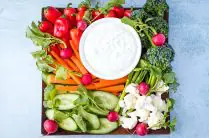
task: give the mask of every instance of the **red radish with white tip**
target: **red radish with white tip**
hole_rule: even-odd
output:
[[[85,85],[91,84],[92,82],[92,78],[91,74],[84,74],[81,79],[81,83]]]
[[[137,125],[136,128],[136,133],[140,136],[144,136],[148,134],[148,132],[147,125],[143,123],[141,123]]]
[[[160,33],[158,34],[157,34],[152,37],[152,41],[154,45],[159,46],[161,46],[165,44],[166,38],[164,34]]]
[[[114,122],[118,120],[119,118],[119,117],[118,113],[114,111],[110,111],[108,115],[107,114],[107,118],[110,122]]]
[[[83,20],[79,21],[78,20],[77,27],[78,29],[82,31],[84,31],[87,27],[87,23]]]
[[[137,89],[141,95],[146,95],[149,91],[149,85],[147,83],[143,82],[141,82],[137,87]]]
[[[67,59],[72,57],[73,53],[72,49],[68,48],[64,48],[66,49],[62,49],[60,52],[60,57],[64,59]]]
[[[43,125],[44,125],[44,128],[47,133],[47,135],[57,132],[58,128],[58,127],[57,123],[53,120],[46,120]]]
[[[132,14],[132,10],[125,10],[124,15],[125,16],[130,18]]]

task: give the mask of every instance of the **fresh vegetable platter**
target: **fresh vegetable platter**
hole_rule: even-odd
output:
[[[37,23],[33,22],[26,30],[26,37],[32,40],[34,44],[38,46],[38,51],[32,52],[32,56],[36,59],[36,64],[38,68],[42,73],[43,84],[42,85],[42,121],[41,126],[43,135],[65,135],[104,134],[135,134],[142,136],[149,134],[168,134],[175,129],[176,118],[170,118],[170,112],[173,108],[175,100],[170,98],[168,93],[176,91],[178,84],[175,74],[172,70],[171,62],[174,58],[174,51],[168,43],[168,6],[165,0],[148,0],[142,8],[123,8],[124,0],[111,0],[102,7],[98,3],[93,7],[90,0],[85,0],[79,4],[77,8],[73,8],[69,3],[66,8],[55,8],[51,6],[43,8],[42,13],[42,21]],[[138,38],[141,42],[142,49],[141,56],[136,66],[125,76],[115,79],[108,80],[97,76],[86,67],[81,56],[81,44],[82,38],[87,31],[93,24],[98,23],[108,18],[117,18],[122,24],[130,27],[135,30]],[[116,40],[118,46],[123,46],[120,42],[125,42]],[[121,54],[118,58],[123,58]],[[107,46],[111,43],[105,43]],[[118,34],[116,37],[120,38]]]

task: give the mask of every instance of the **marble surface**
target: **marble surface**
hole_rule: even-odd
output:
[[[41,137],[40,129],[41,99],[41,77],[39,72],[36,68],[35,63],[30,53],[36,49],[33,45],[31,41],[25,38],[25,28],[29,25],[32,20],[40,20],[41,7],[51,5],[58,7],[64,7],[70,0],[0,0],[0,70],[1,74],[0,85],[0,138],[36,138]],[[159,136],[147,136],[147,138],[209,138],[209,81],[209,16],[208,12],[209,0],[167,0],[170,7],[170,24],[169,41],[175,49],[176,53],[175,61],[173,63],[174,70],[176,71],[179,82],[181,84],[177,92],[170,96],[176,99],[176,105],[172,115],[177,117],[177,124],[176,131],[169,135]],[[146,0],[127,0],[126,6],[141,6]],[[138,136],[91,136],[92,138],[97,137],[109,138],[114,137],[123,138],[136,137]],[[71,0],[71,1],[75,7],[81,0]],[[76,137],[81,138],[90,136],[66,136],[69,137]],[[102,4],[105,1],[101,0]]]

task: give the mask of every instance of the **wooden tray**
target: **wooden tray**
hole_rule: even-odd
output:
[[[44,129],[43,124],[46,119],[47,119],[45,113],[46,110],[45,109],[43,105],[44,97],[44,89],[46,86],[44,82],[42,82],[42,109],[41,126],[41,131],[42,135],[47,135],[47,133]],[[134,131],[134,129],[132,130],[128,130],[121,127],[119,127],[119,128],[112,132],[107,135],[132,135]],[[53,134],[49,134],[52,135],[96,135],[94,134],[82,133],[78,133],[62,130],[64,129],[59,128],[57,132]],[[163,129],[155,130],[149,130],[149,134],[155,135],[156,134],[170,134],[170,130],[169,128],[165,129],[161,128]],[[170,94],[166,93],[162,95],[162,98],[165,99],[169,97],[169,95]],[[168,22],[168,19],[169,15],[166,11],[164,19]],[[46,20],[46,18],[45,18],[43,13],[44,13],[43,7],[42,9],[42,21]],[[63,12],[64,8],[56,8],[59,10],[62,12]],[[138,8],[137,8],[135,9],[140,9]],[[167,119],[170,120],[170,118]]]

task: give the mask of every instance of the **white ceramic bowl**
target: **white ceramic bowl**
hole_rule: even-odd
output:
[[[81,61],[86,68],[89,72],[97,77],[108,80],[112,80],[121,78],[129,74],[136,66],[140,58],[142,48],[140,39],[136,31],[130,26],[122,23],[120,19],[114,18],[105,18],[94,22],[85,30],[80,40],[79,50]]]

